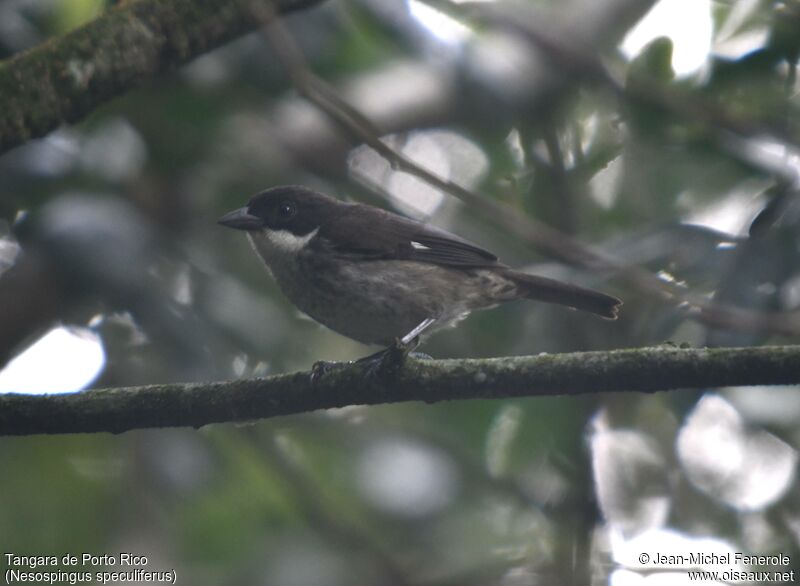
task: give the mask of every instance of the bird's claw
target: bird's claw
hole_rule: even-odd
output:
[[[414,339],[409,342],[403,342],[400,338],[396,338],[393,344],[381,351],[365,358],[359,361],[367,362],[367,366],[366,373],[368,377],[375,379],[384,379],[392,376],[401,368],[412,351],[419,344],[418,339]]]
[[[318,382],[331,371],[353,364],[365,364],[365,373],[368,378],[380,380],[394,375],[403,365],[407,357],[424,360],[433,358],[426,354],[413,351],[420,341],[416,338],[408,342],[403,342],[401,338],[396,338],[393,344],[380,351],[361,358],[353,362],[340,362],[318,361],[313,364],[310,376],[312,384]]]
[[[311,368],[310,380],[312,384],[319,382],[326,374],[349,363],[334,362],[328,361],[316,361]]]

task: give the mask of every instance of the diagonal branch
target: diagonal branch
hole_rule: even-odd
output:
[[[0,153],[53,130],[61,124],[78,120],[109,100],[140,85],[160,72],[171,69],[260,26],[260,22],[253,14],[253,6],[273,5],[272,0],[131,0],[119,7],[110,9],[100,17],[77,29],[0,63]],[[274,0],[274,10],[284,13],[302,9],[315,4],[321,0]]]
[[[742,385],[800,384],[800,346],[779,346],[752,348],[684,349],[668,346],[640,349],[500,358],[423,361],[410,359],[390,375],[367,376],[368,365],[353,365],[333,370],[313,384],[308,373],[283,374],[266,378],[204,383],[182,383],[94,390],[64,395],[39,395],[0,394],[0,435],[107,432],[118,433],[132,429],[181,426],[199,427],[211,423],[245,421],[353,405],[370,405],[411,401],[435,402],[458,399],[527,397],[605,392],[650,392],[682,388],[703,388]]]
[[[775,312],[763,312],[709,301],[702,295],[695,294],[674,283],[666,282],[644,268],[624,263],[606,253],[593,249],[581,241],[529,216],[519,214],[518,210],[502,202],[485,197],[431,171],[389,145],[382,137],[383,133],[370,119],[345,99],[330,85],[311,70],[299,48],[280,20],[269,10],[258,9],[258,16],[265,26],[265,33],[285,67],[298,93],[326,114],[342,131],[371,148],[392,165],[394,169],[406,172],[455,197],[503,227],[523,242],[553,258],[574,266],[618,275],[640,291],[661,302],[678,306],[685,310],[687,316],[712,327],[757,333],[770,333],[791,336],[800,332],[800,311]],[[606,77],[601,63],[592,58],[570,53],[570,58],[579,63],[582,68],[596,72],[597,77]]]

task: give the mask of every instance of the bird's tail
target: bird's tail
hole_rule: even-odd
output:
[[[590,289],[539,276],[508,270],[503,275],[514,282],[518,289],[519,296],[523,298],[558,304],[593,313],[607,319],[617,319],[618,308],[623,303],[615,297]]]

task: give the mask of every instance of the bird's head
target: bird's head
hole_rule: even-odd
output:
[[[296,253],[304,249],[317,233],[320,227],[341,209],[348,205],[333,198],[302,186],[279,186],[264,191],[252,197],[246,205],[223,216],[218,220],[218,224],[247,232],[259,252],[267,260],[276,254],[287,254]]]

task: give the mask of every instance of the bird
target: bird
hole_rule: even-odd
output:
[[[218,224],[245,232],[252,246],[288,300],[301,311],[333,331],[364,344],[388,347],[395,345],[413,346],[439,330],[453,326],[472,312],[519,299],[534,300],[566,306],[612,320],[617,318],[620,300],[608,294],[553,279],[518,271],[500,262],[496,255],[448,231],[371,205],[346,202],[297,184],[269,188],[253,196],[246,205],[219,218]]]

